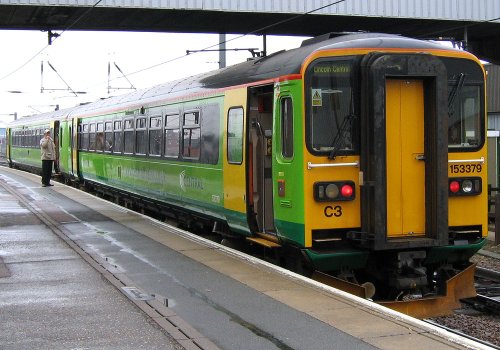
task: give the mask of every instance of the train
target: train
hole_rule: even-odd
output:
[[[274,253],[279,263],[303,272],[319,271],[356,284],[369,283],[376,288],[375,296],[399,300],[443,293],[443,282],[469,267],[471,258],[484,244],[488,233],[487,212],[487,169],[485,73],[480,61],[472,54],[429,41],[378,33],[353,33],[343,35],[329,34],[305,40],[300,47],[249,60],[236,65],[91,103],[20,119],[7,126],[7,157],[10,166],[36,172],[41,170],[39,143],[44,129],[50,129],[58,147],[54,173],[66,182],[87,186],[126,203],[159,213],[166,219],[175,218],[189,227],[200,226],[228,240],[240,240]]]

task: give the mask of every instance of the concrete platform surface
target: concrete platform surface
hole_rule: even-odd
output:
[[[422,349],[457,349],[488,348],[367,301],[354,297],[229,249],[63,185],[41,188],[37,176],[0,167],[0,254],[10,275],[0,279],[0,348],[40,348],[129,349],[133,348],[244,349]],[[98,273],[69,248],[68,244],[93,266]],[[113,283],[114,287],[100,277],[99,273]],[[53,340],[57,347],[45,347]]]
[[[58,237],[32,213],[21,205],[13,196],[0,186],[1,215],[0,220],[0,254],[4,263],[0,262],[0,349],[183,349],[177,342],[130,301]]]

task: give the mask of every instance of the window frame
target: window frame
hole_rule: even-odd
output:
[[[123,152],[123,137],[124,139],[123,130],[123,121],[120,117],[120,119],[115,119],[112,121],[113,143],[112,150],[111,150],[113,154],[122,154]],[[117,140],[116,135],[119,134],[119,142],[115,141]],[[117,145],[119,145],[118,149],[117,150]]]
[[[105,141],[104,140],[104,123],[103,121],[99,121],[96,123],[96,127],[95,146],[95,151],[99,153],[103,153],[104,152],[104,148],[103,146]],[[101,140],[103,141],[99,141],[100,137],[101,134]],[[97,143],[99,142],[100,144]]]
[[[135,154],[141,156],[146,156],[149,148],[148,135],[147,125],[148,120],[145,115],[141,115],[136,118],[134,124],[135,124],[134,145],[135,143],[134,152]],[[144,135],[142,140],[138,140],[139,135]],[[137,125],[142,124],[144,125]]]
[[[96,123],[91,121],[88,125],[89,125],[89,132],[88,130],[89,139],[88,150],[91,151],[96,151],[96,129],[97,131]]]
[[[283,158],[289,160],[293,159],[294,155],[294,125],[293,127],[294,119],[294,114],[293,101],[292,97],[287,95],[280,98],[280,129],[281,143],[280,145],[281,149],[281,154]],[[288,102],[291,109],[291,112],[285,112],[285,103]]]
[[[226,159],[229,164],[241,165],[243,163],[244,149],[243,150],[245,132],[244,119],[244,110],[243,106],[234,106],[229,108],[227,116],[227,124],[226,147]],[[236,137],[231,135],[232,131],[233,131],[232,126],[232,111],[236,111],[241,112],[241,114],[233,115],[234,116],[241,119],[234,123],[233,124],[236,125],[241,124],[241,129],[236,130],[234,131],[241,132],[241,138]],[[233,143],[231,137],[237,142],[239,138],[239,145],[240,151],[236,160],[232,158],[232,152],[229,150]]]
[[[110,119],[104,122],[104,145],[108,144],[110,145],[109,147],[105,147],[104,152],[106,153],[110,153],[113,151],[114,145],[114,134],[113,125],[114,121]],[[108,138],[109,134],[112,137]],[[109,140],[111,141],[109,143],[108,139]]]
[[[193,109],[191,110],[187,110],[182,113],[182,134],[181,155],[182,159],[194,161],[199,161],[201,156],[201,142],[202,138],[201,131],[201,110],[197,109]],[[192,141],[197,139],[193,135],[195,130],[198,134],[198,144],[197,148],[194,148],[194,151],[198,150],[197,155],[192,157],[193,149],[192,147],[191,149]],[[196,115],[194,123],[193,123],[188,120],[189,123],[186,123],[186,116],[191,115]],[[190,133],[189,134],[189,142],[188,151],[186,154],[186,132]]]
[[[135,128],[134,130],[135,123],[134,118],[125,118],[123,121],[123,151],[122,149],[123,154],[129,155],[133,155],[135,150]],[[129,135],[130,133],[131,142],[127,142],[127,135]],[[128,149],[127,147],[128,144]]]
[[[177,112],[173,113],[169,113],[165,114],[164,119],[164,127],[163,129],[164,137],[163,141],[164,145],[164,157],[172,159],[178,159],[180,155],[180,149],[181,145],[180,136],[180,121],[181,113]],[[177,151],[175,155],[171,154],[167,154],[167,151],[169,151],[169,147],[167,147],[167,142],[174,139],[168,137],[168,130],[176,130],[177,140]],[[169,123],[170,116],[172,119],[177,118],[177,124]]]
[[[148,155],[152,157],[161,157],[162,155],[163,139],[163,119],[161,114],[157,114],[150,116],[148,119],[148,130],[147,134],[148,142]],[[159,138],[158,142],[156,142],[159,146],[159,152],[157,153],[152,153],[151,150],[152,150],[151,143],[153,139],[152,134],[152,132],[156,132],[155,135],[159,133]],[[159,126],[154,126],[152,125],[154,120],[159,121]]]
[[[335,153],[341,156],[360,155],[361,146],[359,120],[360,112],[360,82],[359,78],[360,72],[360,63],[363,55],[351,55],[349,56],[321,57],[311,62],[306,69],[305,78],[305,103],[305,111],[306,119],[305,123],[306,143],[307,150],[313,155],[318,156],[328,156],[331,150],[318,150],[313,148],[312,129],[312,114],[313,110],[312,101],[312,78],[314,75],[314,67],[318,64],[330,62],[333,63],[348,63],[351,69],[349,77],[350,81],[351,98],[352,102],[351,105],[353,109],[351,113],[354,118],[351,122],[352,123],[351,132],[351,136],[352,150],[339,150]],[[331,142],[335,139],[334,135]]]

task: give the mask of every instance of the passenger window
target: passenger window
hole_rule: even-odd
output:
[[[93,123],[89,125],[89,151],[94,150],[95,150],[96,132],[96,125],[97,124]]]
[[[113,147],[112,149],[113,153],[121,153],[123,149],[123,138],[122,125],[122,121],[120,120],[118,121],[114,121],[113,124],[113,134],[114,142]]]
[[[178,157],[179,155],[179,114],[174,114],[165,116],[165,156],[170,157]]]
[[[183,150],[182,154],[184,158],[199,159],[200,155],[200,146],[201,131],[199,121],[200,123],[200,114],[198,110],[193,112],[189,112],[184,114],[183,123]]]
[[[292,100],[289,96],[281,100],[281,150],[283,157],[288,158],[293,158],[293,109]]]
[[[133,123],[133,119],[126,119],[124,122],[124,153],[129,154],[133,154],[135,146]]]
[[[136,154],[146,155],[145,154],[147,153],[148,143],[147,141],[146,118],[140,118],[136,119],[136,136],[135,141],[136,139],[135,145],[136,143]]]
[[[161,143],[162,131],[162,120],[161,116],[150,117],[149,134],[149,155],[157,156],[161,155],[161,149],[162,141]]]
[[[243,134],[244,130],[243,123],[243,108],[239,107],[229,109],[228,113],[227,130],[227,158],[229,163],[234,164],[241,164],[243,160]]]
[[[105,123],[104,145],[104,149],[102,149],[106,152],[111,152],[113,145],[113,124],[110,120]]]
[[[104,125],[101,121],[100,123],[97,123],[96,143],[96,151],[102,152],[103,150],[104,152]]]
[[[80,125],[81,129],[81,137],[79,138],[80,146],[79,144],[81,150],[87,150],[89,146],[89,135],[88,133],[89,129],[89,125],[87,124],[82,124],[84,125]]]

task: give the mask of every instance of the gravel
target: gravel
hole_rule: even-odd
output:
[[[457,330],[468,335],[488,342],[496,346],[500,346],[500,317],[493,315],[487,315],[475,310],[468,305],[464,304],[462,309],[455,310],[455,314],[448,316],[433,318],[432,321],[445,326],[449,328]],[[497,271],[500,271],[500,259],[479,254],[477,254],[471,258],[471,262],[476,262],[477,266]],[[500,257],[500,246],[494,246],[490,240],[485,247],[484,250],[495,253]]]

